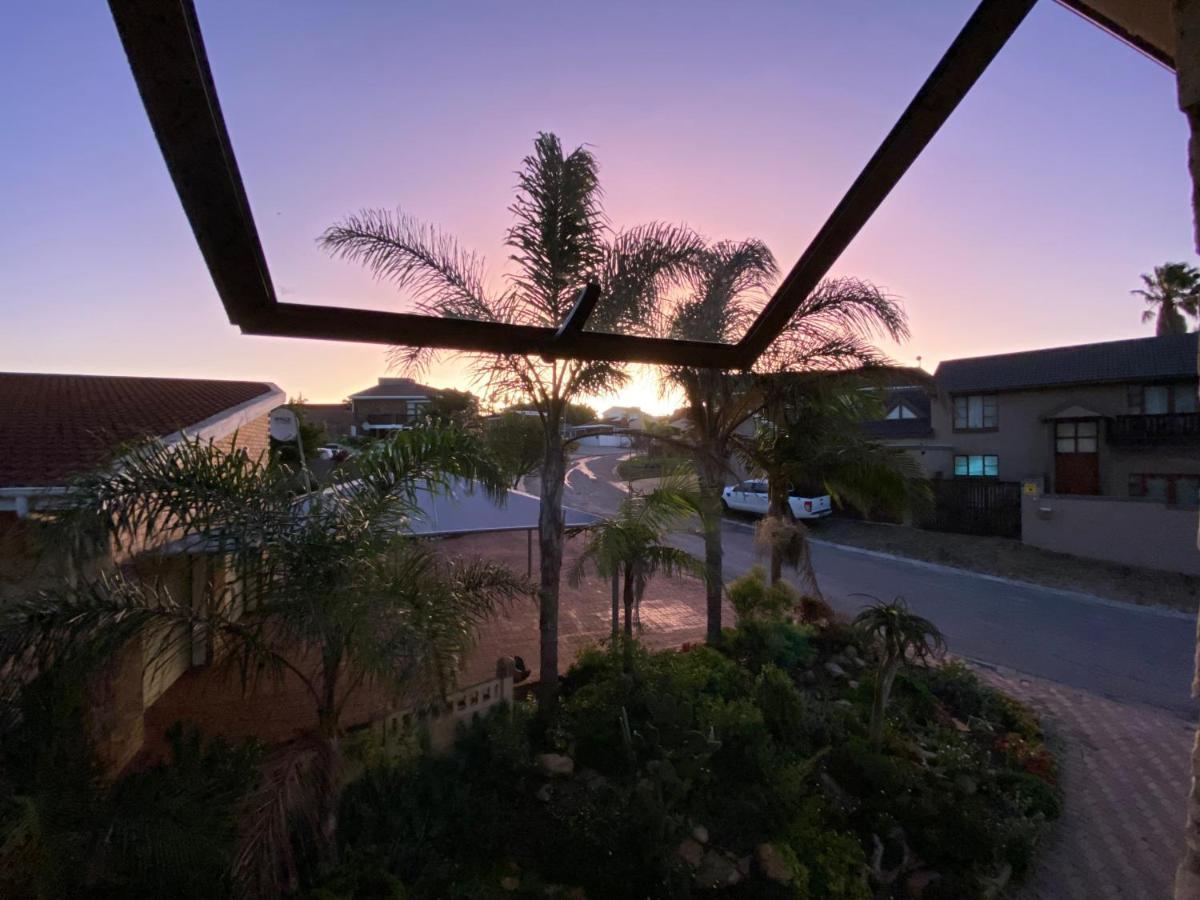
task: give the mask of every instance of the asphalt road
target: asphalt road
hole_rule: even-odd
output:
[[[825,598],[839,611],[852,613],[875,598],[905,597],[912,609],[935,622],[946,634],[951,652],[973,660],[1056,681],[1113,699],[1143,703],[1193,718],[1196,708],[1189,696],[1195,635],[1192,616],[1171,610],[1132,606],[1029,585],[1011,583],[958,570],[942,569],[918,562],[880,557],[833,545],[817,543],[813,552],[815,569]],[[613,474],[619,453],[575,458],[568,473],[566,504],[602,514],[614,510],[623,493]],[[734,578],[758,562],[748,523],[727,521],[724,541],[726,578]],[[698,537],[679,535],[680,544],[699,555],[702,551]]]

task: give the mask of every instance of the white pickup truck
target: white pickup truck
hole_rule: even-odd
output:
[[[764,480],[748,480],[723,488],[722,501],[725,509],[765,515],[769,508],[768,483]],[[815,519],[830,515],[832,511],[830,495],[824,494],[815,494],[794,489],[789,492],[788,501],[793,516],[797,519]]]

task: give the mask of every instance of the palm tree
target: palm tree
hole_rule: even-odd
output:
[[[705,547],[707,636],[710,643],[720,640],[723,593],[721,523],[721,493],[739,435],[754,432],[752,421],[770,402],[773,382],[764,375],[839,370],[886,362],[869,340],[879,332],[896,340],[908,336],[905,317],[897,302],[870,283],[848,277],[823,281],[804,301],[776,341],[759,360],[754,373],[732,373],[711,369],[675,367],[666,370],[667,381],[682,391],[690,427],[677,443],[692,456],[697,470],[700,514]],[[739,243],[723,242],[712,245],[690,271],[690,293],[667,315],[667,329],[673,336],[725,343],[738,339],[765,297],[778,271],[773,257],[762,241],[750,240]]]
[[[850,372],[812,376],[773,376],[765,390],[771,397],[765,410],[766,418],[753,438],[737,435],[736,450],[749,464],[768,477],[769,508],[758,529],[758,543],[770,553],[770,585],[780,580],[784,563],[798,571],[804,581],[802,592],[807,596],[822,597],[811,562],[807,527],[793,516],[787,497],[792,486],[818,487],[839,502],[865,513],[879,512],[900,515],[928,505],[932,494],[911,455],[873,440],[863,430],[862,423],[880,418],[882,410],[873,372]]]
[[[859,613],[853,623],[877,643],[880,659],[874,690],[870,724],[870,738],[876,745],[881,741],[887,706],[895,677],[902,663],[909,659],[923,662],[945,650],[945,637],[932,622],[909,611],[903,599],[898,598],[890,603],[876,602]]]
[[[1156,321],[1156,335],[1187,333],[1188,328],[1185,316],[1200,317],[1200,271],[1187,263],[1167,263],[1154,267],[1153,275],[1141,274],[1144,288],[1134,289],[1131,293],[1142,297],[1149,308],[1143,311],[1142,322]]]
[[[695,236],[684,228],[653,224],[611,234],[603,213],[596,158],[584,147],[565,154],[557,136],[542,132],[518,173],[517,199],[509,209],[516,221],[505,236],[514,270],[505,289],[497,292],[486,288],[481,258],[462,249],[453,238],[402,213],[367,209],[327,229],[319,241],[329,253],[366,265],[376,276],[409,291],[417,309],[428,314],[558,328],[570,310],[576,293],[586,282],[598,283],[602,299],[588,322],[593,329],[622,331],[634,328],[651,318],[663,290],[684,272],[700,246]],[[558,611],[564,528],[562,503],[566,458],[562,430],[571,401],[581,396],[604,395],[624,383],[626,376],[620,367],[608,362],[532,359],[525,356],[465,354],[473,375],[497,402],[526,401],[537,411],[543,430],[539,532],[540,698],[547,712],[556,700],[558,685]],[[391,354],[394,365],[417,368],[430,360],[429,350],[397,347]]]
[[[141,637],[151,670],[189,653],[198,634],[207,636],[215,664],[237,667],[248,685],[258,677],[288,673],[311,699],[318,723],[311,739],[288,748],[268,768],[264,795],[251,806],[259,814],[244,824],[239,870],[276,888],[295,879],[281,874],[280,861],[290,859],[287,830],[278,825],[291,819],[279,796],[307,778],[317,789],[312,821],[317,838],[328,847],[335,823],[338,739],[346,703],[366,684],[396,689],[445,689],[477,627],[497,606],[529,593],[524,581],[495,563],[446,561],[405,532],[406,519],[418,513],[418,490],[446,490],[454,479],[474,479],[493,492],[505,486],[480,449],[477,436],[455,425],[428,426],[377,442],[358,455],[353,480],[341,476],[313,494],[297,494],[295,473],[236,446],[229,451],[199,440],[144,445],[128,452],[116,467],[89,475],[77,484],[60,527],[77,553],[113,547],[118,559],[138,553],[147,540],[177,539],[191,552],[223,565],[223,578],[200,579],[202,598],[173,596],[161,583],[129,580],[118,567],[9,604],[0,615],[0,698],[12,707],[30,676],[70,664],[105,663]]]
[[[587,544],[570,573],[570,584],[578,586],[590,566],[601,577],[621,580],[624,611],[624,633],[627,638],[633,638],[635,620],[649,580],[656,574],[671,576],[681,572],[702,574],[702,565],[691,554],[665,543],[665,536],[672,524],[695,509],[695,502],[687,485],[687,475],[673,474],[666,477],[659,486],[647,494],[631,496],[623,501],[616,515],[595,525],[576,530],[588,536]],[[617,594],[614,589],[612,632],[615,641],[618,634]]]

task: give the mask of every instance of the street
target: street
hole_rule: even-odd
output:
[[[946,635],[952,652],[975,661],[1036,676],[1116,700],[1138,702],[1190,717],[1195,706],[1189,695],[1194,643],[1193,616],[1176,611],[1128,605],[936,567],[914,561],[879,557],[859,550],[820,543],[820,522],[814,525],[813,561],[823,593],[837,611],[852,614],[873,600],[903,597],[914,611],[934,621]],[[625,493],[614,472],[621,453],[573,457],[567,478],[566,504],[600,514],[612,513]],[[735,578],[760,561],[753,543],[752,521],[726,521],[724,540],[726,579]],[[680,546],[702,556],[702,544],[696,536],[679,535]]]

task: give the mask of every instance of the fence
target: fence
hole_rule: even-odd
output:
[[[952,480],[935,480],[931,482],[934,494],[934,510],[919,523],[926,529],[968,534],[1020,538],[1022,525],[1021,506],[1021,485],[1016,482],[993,481],[984,479],[956,479]]]

